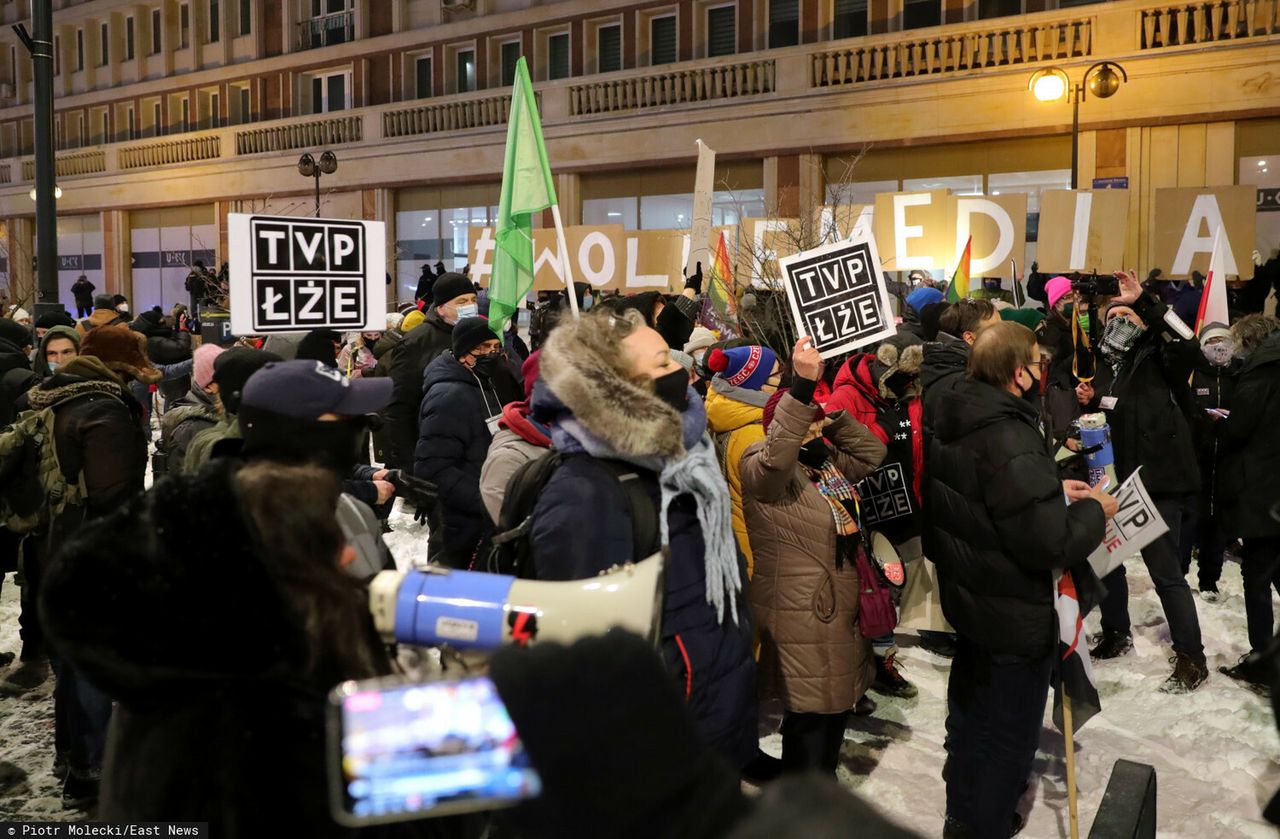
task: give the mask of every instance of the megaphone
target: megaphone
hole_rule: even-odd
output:
[[[618,566],[593,578],[561,582],[536,581],[489,573],[454,570],[433,566],[405,571],[384,571],[373,577],[369,587],[369,603],[375,626],[385,641],[422,646],[448,645],[463,649],[492,649],[511,643],[522,645],[544,641],[568,642],[619,627],[656,641],[659,635],[663,591],[663,556],[658,553],[642,561]]]

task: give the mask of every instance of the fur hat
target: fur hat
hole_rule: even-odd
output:
[[[499,339],[491,330],[488,320],[479,316],[461,319],[453,328],[451,346],[454,357],[459,358],[466,355],[486,341]]]
[[[777,362],[776,354],[767,347],[756,345],[727,349],[714,348],[708,353],[707,367],[721,376],[729,385],[750,390],[760,390],[768,381]]]
[[[437,277],[432,289],[433,306],[440,306],[446,304],[459,297],[476,293],[475,288],[471,281],[462,274],[450,272]]]
[[[923,345],[917,337],[906,333],[900,333],[888,339],[880,345],[870,366],[878,391],[883,398],[906,398],[920,395],[921,389],[919,378],[923,360]],[[899,372],[912,377],[913,381],[905,393],[894,393],[887,386],[888,379]]]
[[[80,354],[98,357],[109,369],[123,377],[149,384],[159,382],[162,378],[161,372],[153,367],[146,354],[146,338],[125,326],[103,326],[91,330],[82,340]]]

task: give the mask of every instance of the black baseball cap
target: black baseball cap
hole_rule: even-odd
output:
[[[349,379],[335,368],[314,360],[294,360],[269,363],[250,376],[243,389],[241,405],[303,420],[313,420],[327,413],[355,416],[378,412],[390,403],[393,385],[390,378]]]

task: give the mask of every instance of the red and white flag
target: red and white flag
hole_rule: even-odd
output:
[[[1217,323],[1227,326],[1230,322],[1226,284],[1225,254],[1223,250],[1223,232],[1220,226],[1216,231],[1209,268],[1199,306],[1194,331],[1198,337],[1201,333],[1206,324]]]
[[[1059,627],[1059,644],[1058,677],[1054,683],[1055,693],[1053,719],[1059,730],[1064,730],[1062,707],[1064,686],[1070,698],[1074,730],[1078,730],[1093,716],[1102,710],[1085,638],[1084,619],[1088,606],[1082,607],[1072,571],[1063,570],[1057,575],[1055,583],[1055,606]]]

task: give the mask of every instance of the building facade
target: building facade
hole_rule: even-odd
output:
[[[63,303],[82,272],[102,290],[129,295],[136,309],[185,301],[182,283],[192,259],[214,265],[227,259],[226,214],[241,211],[311,214],[315,184],[296,170],[301,153],[335,152],[339,169],[320,180],[322,216],[386,220],[389,265],[400,298],[412,294],[422,262],[464,263],[468,227],[489,222],[496,213],[511,79],[519,56],[530,61],[565,222],[657,229],[688,227],[698,138],[718,150],[715,224],[764,215],[795,216],[819,204],[861,200],[880,191],[945,187],[961,193],[1027,192],[1033,218],[1040,189],[1068,187],[1071,179],[1071,105],[1033,99],[1027,85],[1034,70],[1057,65],[1076,81],[1098,60],[1118,61],[1129,77],[1113,97],[1082,102],[1078,179],[1128,178],[1130,214],[1125,252],[1128,268],[1150,269],[1156,189],[1173,186],[1256,185],[1260,198],[1257,245],[1266,256],[1280,243],[1280,26],[1279,0],[733,0],[54,0],[59,282]],[[30,0],[2,0],[0,15],[0,271],[13,299],[30,301],[34,247],[31,61],[9,25],[30,20]]]

